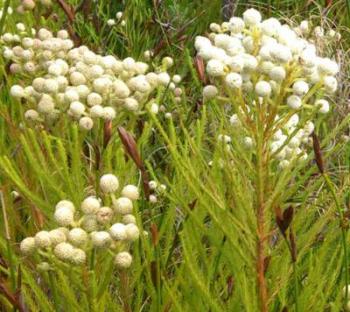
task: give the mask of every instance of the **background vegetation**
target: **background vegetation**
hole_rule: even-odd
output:
[[[172,120],[148,115],[141,125],[135,126],[121,118],[114,125],[109,145],[102,149],[103,131],[96,136],[81,133],[73,123],[60,124],[54,129],[20,127],[23,120],[23,107],[7,94],[14,79],[7,73],[5,60],[0,57],[0,174],[2,202],[0,249],[0,311],[47,311],[259,311],[255,269],[256,227],[252,196],[254,189],[250,182],[254,173],[249,166],[251,155],[234,140],[231,153],[215,140],[218,133],[224,132],[234,137],[235,133],[228,123],[229,112],[219,105],[201,105],[202,83],[196,72],[193,47],[194,37],[207,31],[209,24],[223,20],[222,1],[186,0],[170,1],[146,0],[83,2],[70,1],[68,9],[58,0],[50,10],[44,9],[21,16],[14,14],[3,17],[2,32],[13,30],[18,21],[35,28],[46,27],[53,30],[70,29],[77,42],[101,53],[112,53],[120,57],[132,56],[141,60],[145,50],[152,49],[157,59],[166,56],[174,57],[177,72],[182,75],[185,94],[181,103],[168,100],[164,105],[175,114]],[[293,22],[309,19],[315,24],[335,29],[342,34],[341,42],[326,42],[322,53],[334,56],[342,63],[342,86],[337,97],[335,110],[317,129],[328,179],[320,174],[311,154],[307,168],[296,167],[292,172],[277,171],[271,179],[274,197],[284,203],[283,210],[293,206],[294,216],[289,232],[294,234],[297,251],[296,259],[290,255],[291,241],[282,235],[272,210],[268,219],[272,230],[269,243],[269,256],[266,261],[270,311],[343,311],[344,303],[342,290],[345,285],[341,237],[343,228],[349,245],[348,224],[350,170],[348,136],[348,117],[349,79],[348,64],[350,13],[349,1],[266,0],[262,1],[238,1],[233,7],[237,16],[247,7],[257,7],[266,16],[277,16]],[[49,272],[42,272],[35,267],[35,263],[18,255],[18,242],[42,228],[50,228],[54,206],[60,199],[67,198],[78,204],[103,172],[112,171],[123,181],[141,184],[140,170],[126,152],[117,131],[117,126],[123,126],[136,138],[138,150],[151,178],[167,185],[167,191],[160,195],[155,205],[142,199],[137,208],[138,223],[150,234],[136,243],[133,249],[134,264],[128,272],[114,271],[110,255],[100,255],[95,268],[57,266]],[[110,29],[105,22],[119,11],[123,11],[126,26]]]

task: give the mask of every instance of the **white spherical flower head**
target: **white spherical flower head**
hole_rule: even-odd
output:
[[[108,27],[109,26],[113,26],[116,25],[116,21],[113,19],[108,19],[107,22]]]
[[[210,85],[208,85],[204,87],[203,92],[203,98],[207,100],[209,100],[215,98],[218,94],[218,90],[216,86]]]
[[[112,220],[113,216],[113,211],[110,207],[104,206],[106,207],[101,207],[96,213],[96,219],[98,223],[103,224],[107,224]]]
[[[287,105],[292,109],[299,109],[302,105],[302,101],[300,97],[296,95],[290,95],[287,99]]]
[[[62,207],[65,207],[69,209],[74,213],[75,212],[75,208],[74,204],[70,201],[66,200],[62,200],[58,202],[55,207],[55,210],[57,210]]]
[[[97,93],[93,92],[91,93],[87,96],[87,104],[90,106],[101,105],[103,101],[103,99],[101,95]]]
[[[38,248],[47,248],[51,246],[51,244],[50,235],[48,231],[41,231],[37,233],[34,238],[35,240],[35,246]]]
[[[84,214],[94,214],[100,209],[101,205],[100,201],[94,196],[90,196],[86,198],[85,198],[81,204],[81,209]]]
[[[90,110],[90,116],[93,118],[100,118],[104,116],[104,109],[103,107],[99,105],[97,105],[93,106]]]
[[[278,82],[280,82],[284,80],[286,76],[286,72],[284,68],[281,66],[277,66],[273,68],[272,68],[270,72],[269,73],[270,78],[275,81]]]
[[[323,114],[325,114],[329,112],[330,106],[328,101],[323,99],[320,99],[315,102],[316,107],[320,108],[319,109],[319,112]]]
[[[91,233],[91,239],[92,243],[95,247],[102,248],[108,248],[112,241],[112,239],[109,233],[105,231],[98,231],[96,232]]]
[[[219,77],[224,75],[225,73],[224,65],[220,60],[212,59],[207,63],[207,65],[206,70],[209,75],[213,77]]]
[[[255,26],[261,22],[262,18],[260,12],[252,8],[247,10],[243,13],[243,18],[245,25],[250,26]]]
[[[52,230],[49,232],[51,244],[54,246],[56,246],[58,244],[66,241],[66,235],[62,229],[59,228],[57,229]]]
[[[115,257],[114,262],[117,267],[121,269],[126,269],[130,267],[132,263],[132,256],[127,252],[119,252]]]
[[[61,226],[68,226],[72,224],[74,220],[74,214],[71,209],[70,209],[66,207],[61,207],[56,210],[54,214],[54,218],[58,225],[59,224]]]
[[[78,265],[84,264],[86,261],[86,254],[84,250],[78,248],[74,248],[69,260],[70,260],[71,263]]]
[[[30,255],[35,251],[37,246],[36,247],[35,238],[31,237],[26,237],[28,238],[23,239],[20,244],[20,250],[23,255]]]
[[[130,199],[131,200],[135,200],[139,199],[139,192],[138,188],[134,185],[126,185],[122,190],[121,195],[122,193],[122,196]]]
[[[237,114],[233,114],[230,118],[230,124],[235,127],[237,127],[241,126],[241,123],[239,118]]]
[[[127,110],[132,111],[137,111],[139,107],[139,104],[137,100],[133,98],[126,98],[124,101],[124,106]]]
[[[102,118],[106,120],[113,120],[116,116],[116,112],[114,108],[112,107],[108,107],[108,106],[103,108],[103,113]]]
[[[85,230],[84,230],[80,228],[73,228],[68,234],[68,239],[71,244],[77,247],[81,246],[87,243],[88,239],[88,235]]]
[[[235,34],[242,32],[245,26],[245,24],[242,18],[237,17],[233,17],[229,20],[229,24],[228,27],[231,32]]]
[[[115,175],[111,174],[104,174],[100,179],[100,186],[101,190],[105,193],[112,193],[116,192],[119,187],[119,181],[117,177]]]
[[[10,95],[15,98],[20,98],[18,99],[25,97],[25,93],[23,87],[19,86],[20,85],[15,85],[11,87],[10,91]]]
[[[318,68],[321,74],[334,76],[335,75],[338,73],[339,69],[339,68],[338,64],[334,61],[333,61],[328,58],[320,58],[319,61]]]
[[[260,97],[269,97],[272,91],[271,86],[268,82],[264,81],[259,81],[255,86],[255,90],[256,94]]]
[[[148,185],[151,190],[155,190],[158,186],[158,183],[156,181],[152,180],[150,181],[149,181]]]
[[[78,101],[75,101],[71,103],[69,107],[69,111],[73,116],[78,118],[82,115],[84,114],[85,110],[85,105],[82,103]]]
[[[241,75],[237,73],[229,73],[225,78],[226,85],[230,88],[233,89],[237,89],[241,88],[243,82],[242,79]]]
[[[140,234],[137,225],[133,223],[128,223],[130,224],[125,225],[125,227],[127,238],[130,241],[134,241],[138,239]]]
[[[95,215],[84,215],[81,221],[81,226],[85,231],[90,232],[96,231],[98,228],[98,224],[97,219]]]
[[[125,197],[121,197],[113,201],[113,207],[116,213],[121,214],[129,214],[131,213],[133,209],[133,205],[131,200],[129,198]]]
[[[63,243],[57,244],[55,248],[54,249],[54,253],[57,258],[63,261],[65,261],[70,260],[74,251],[74,247],[71,244],[64,242]]]
[[[126,226],[124,224],[120,223],[114,223],[109,230],[109,232],[111,236],[114,240],[126,240],[127,238]]]
[[[149,196],[149,201],[152,203],[157,203],[158,200],[156,195],[152,194]]]
[[[309,89],[309,85],[305,81],[299,80],[300,81],[296,81],[293,85],[293,93],[298,96],[303,96],[308,93]]]
[[[128,215],[124,215],[122,219],[122,222],[125,224],[129,224],[131,223],[136,224],[136,220],[135,216],[131,214],[126,214]]]
[[[337,90],[338,85],[337,80],[335,77],[331,76],[327,76],[325,77],[324,78],[324,87],[326,92],[330,94],[335,93]]]
[[[94,124],[92,119],[89,117],[82,117],[79,121],[79,125],[80,129],[87,131],[91,130],[92,129]]]

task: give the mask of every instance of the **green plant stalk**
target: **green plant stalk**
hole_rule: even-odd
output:
[[[6,0],[3,8],[3,12],[0,22],[0,35],[2,35],[3,31],[4,24],[6,19],[8,9],[10,5],[10,0]]]
[[[256,153],[257,161],[256,171],[257,176],[256,180],[257,192],[257,237],[257,276],[258,288],[260,304],[260,312],[268,312],[268,304],[267,306],[268,299],[267,288],[265,276],[265,260],[264,256],[265,244],[265,227],[264,229],[265,218],[264,187],[264,154],[263,139],[259,133],[259,129],[257,129],[257,155]]]
[[[11,240],[7,215],[4,198],[3,195],[2,191],[0,191],[0,199],[2,208],[4,223],[5,232],[6,244],[8,259],[10,264],[9,268],[10,272],[11,282],[12,291],[16,291],[16,277],[15,273],[14,268],[15,267],[13,261],[11,245]]]
[[[56,310],[59,311],[59,309],[58,305],[59,299],[57,294],[57,290],[56,289],[54,280],[53,273],[50,269],[48,273],[50,286],[52,292],[54,304]]]
[[[348,302],[349,275],[348,268],[348,258],[347,260],[348,253],[346,240],[347,236],[347,231],[344,227],[343,225],[344,215],[339,202],[335,191],[334,186],[328,175],[324,172],[322,175],[331,193],[336,205],[336,207],[340,217],[340,226],[342,233],[342,241],[344,256],[344,273],[345,285],[346,289],[344,299],[344,306],[346,306]]]
[[[299,310],[299,304],[298,299],[299,293],[298,278],[297,265],[296,261],[293,261],[293,270],[294,282],[294,286],[295,304],[295,312],[298,312]]]

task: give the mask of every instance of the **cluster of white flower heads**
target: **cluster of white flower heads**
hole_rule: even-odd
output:
[[[111,27],[112,27],[118,24],[119,23],[122,27],[126,26],[126,22],[127,21],[123,20],[122,21],[123,13],[124,12],[120,11],[116,13],[115,18],[108,19],[107,21],[107,25]]]
[[[236,113],[230,117],[231,124],[238,129],[243,129],[242,142],[249,148],[255,145],[254,138],[248,130],[247,124],[254,123],[263,110],[265,120],[270,122],[270,146],[271,152],[280,162],[280,167],[287,167],[293,158],[306,159],[305,149],[309,142],[309,137],[314,129],[313,118],[329,112],[331,103],[326,99],[337,91],[337,80],[335,76],[339,70],[338,64],[333,59],[320,57],[312,40],[306,38],[310,32],[309,25],[306,20],[294,29],[274,18],[263,20],[260,12],[254,9],[249,9],[244,12],[243,17],[232,17],[229,22],[225,22],[220,25],[214,23],[210,25],[211,32],[208,37],[198,36],[195,41],[195,47],[199,56],[204,60],[211,83],[203,88],[203,97],[205,101],[215,99],[232,103]]]
[[[32,37],[22,33],[16,34],[5,33],[0,39],[4,43],[3,56],[11,62],[10,71],[14,74],[20,74],[22,82],[30,80],[30,85],[17,84],[12,86],[10,92],[11,96],[25,102],[31,108],[25,112],[25,118],[32,121],[55,120],[61,112],[66,112],[72,118],[78,121],[81,128],[85,130],[92,130],[95,118],[101,118],[105,120],[114,120],[118,111],[142,112],[146,103],[157,101],[151,97],[155,90],[161,88],[166,91],[166,87],[173,92],[177,91],[176,82],[181,80],[178,75],[171,77],[167,71],[174,61],[164,62],[154,71],[150,71],[147,63],[135,61],[131,56],[120,61],[112,55],[103,56],[95,53],[85,46],[75,47],[66,30],[59,30],[56,35],[46,29],[42,28]]]
[[[104,206],[101,199],[94,196],[88,196],[82,202],[78,210],[70,200],[62,200],[55,206],[54,219],[59,227],[49,231],[44,230],[36,233],[34,237],[28,237],[21,241],[20,248],[23,255],[31,255],[36,252],[38,252],[43,255],[47,253],[52,254],[58,259],[65,262],[78,265],[86,263],[87,253],[93,249],[108,249],[115,253],[115,264],[118,268],[125,269],[131,266],[132,258],[128,250],[131,243],[139,238],[140,232],[133,214],[133,202],[139,199],[139,192],[137,187],[133,185],[127,185],[122,188],[119,199],[115,195],[119,188],[119,182],[117,177],[112,174],[104,174],[100,180],[100,189],[112,204],[109,206]]]

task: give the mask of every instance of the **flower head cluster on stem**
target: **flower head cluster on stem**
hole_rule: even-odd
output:
[[[133,214],[133,202],[138,200],[139,196],[139,192],[137,187],[133,185],[127,185],[123,187],[118,198],[115,195],[119,188],[119,182],[117,177],[112,174],[104,174],[100,180],[100,189],[112,204],[108,206],[103,205],[102,200],[94,196],[88,196],[82,202],[78,210],[70,200],[62,200],[57,203],[53,217],[59,227],[51,230],[41,230],[32,237],[28,237],[23,240],[20,245],[20,249],[23,255],[31,255],[38,253],[42,258],[50,260],[52,256],[61,261],[72,264],[79,265],[86,263],[87,253],[96,250],[108,250],[115,255],[115,264],[118,268],[125,269],[130,267],[132,262],[132,257],[129,251],[131,243],[139,238],[140,232]]]

